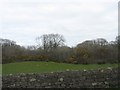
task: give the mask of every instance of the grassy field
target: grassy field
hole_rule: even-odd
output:
[[[25,73],[41,73],[50,72],[65,71],[69,69],[70,70],[82,70],[87,69],[85,70],[94,69],[102,68],[113,67],[118,67],[118,64],[100,64],[102,65],[94,64],[87,65],[75,64],[77,65],[73,64],[60,63],[50,62],[17,62],[19,63],[15,63],[3,64],[2,67],[2,73],[3,75],[10,74]]]
[[[0,64],[0,76],[2,73],[2,64]]]

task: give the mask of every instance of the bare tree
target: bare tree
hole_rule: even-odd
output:
[[[65,41],[64,37],[62,36],[64,35],[56,34],[45,34],[41,36],[36,38],[37,41],[40,46],[40,42],[42,46],[45,51],[50,51],[55,49],[60,46],[63,46]]]

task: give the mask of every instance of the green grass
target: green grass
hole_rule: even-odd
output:
[[[51,72],[66,71],[66,69],[73,70],[80,70],[87,69],[85,70],[94,69],[102,68],[113,67],[118,67],[118,64],[100,64],[102,65],[94,64],[85,65],[77,64],[69,64],[63,63],[47,62],[17,62],[19,63],[15,63],[3,64],[2,67],[2,73],[3,75],[10,74],[25,73],[40,73]]]
[[[2,73],[2,64],[0,64],[0,76]]]

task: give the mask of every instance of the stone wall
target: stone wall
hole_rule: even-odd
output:
[[[91,70],[75,71],[71,71],[67,70],[66,72],[56,72],[36,74],[27,74],[11,75],[3,76],[3,88],[109,88],[118,87],[118,71],[117,67],[116,69],[109,68],[107,69]]]

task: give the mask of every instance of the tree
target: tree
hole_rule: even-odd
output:
[[[51,51],[55,49],[60,46],[63,46],[65,41],[64,37],[62,35],[58,34],[45,34],[41,36],[36,38],[37,41],[40,46],[40,42],[43,42],[41,43],[43,48],[46,52],[47,52]]]
[[[120,64],[120,51],[119,53],[120,49],[120,36],[119,34],[116,38],[117,47],[118,51],[118,61]]]
[[[116,42],[119,46],[120,44],[120,36],[119,34],[116,38]]]
[[[102,38],[99,38],[95,40],[95,44],[102,46],[104,46],[108,44],[108,41],[106,39]]]
[[[0,46],[9,46],[16,45],[16,42],[8,39],[4,39],[0,38]]]

